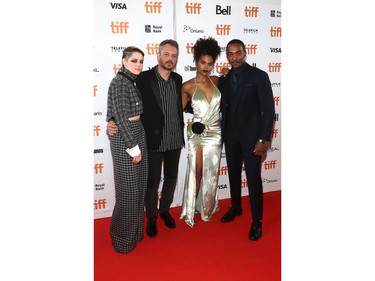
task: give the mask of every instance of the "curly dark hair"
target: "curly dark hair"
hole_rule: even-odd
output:
[[[214,62],[215,62],[221,52],[221,49],[217,41],[213,37],[209,37],[207,38],[199,38],[196,42],[193,47],[193,57],[194,61],[198,61],[199,58],[204,55],[208,55],[212,57]]]

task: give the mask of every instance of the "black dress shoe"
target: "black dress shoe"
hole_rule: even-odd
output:
[[[255,241],[261,238],[262,234],[262,223],[259,221],[254,221],[251,226],[249,234],[249,239]]]
[[[165,213],[160,213],[160,217],[164,220],[165,224],[168,228],[175,228],[176,226],[175,221],[171,215],[170,216],[169,212],[163,212]]]
[[[152,219],[148,219],[146,230],[147,235],[150,237],[155,237],[157,234],[156,219],[154,218],[150,218]]]
[[[229,222],[233,220],[234,220],[235,216],[243,215],[242,214],[242,207],[241,207],[234,209],[235,208],[230,208],[228,212],[221,218],[221,222],[225,222],[223,223]]]

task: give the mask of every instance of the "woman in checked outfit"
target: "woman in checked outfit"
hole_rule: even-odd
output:
[[[147,170],[148,164],[145,132],[139,116],[143,113],[143,105],[140,93],[135,84],[135,80],[141,72],[143,68],[144,53],[138,47],[127,47],[123,52],[121,68],[111,82],[109,86],[107,108],[107,121],[114,120],[118,128],[119,133],[109,137],[113,163],[116,202],[114,208],[111,221],[110,232],[114,249],[118,252],[123,253],[128,253],[134,249],[137,243],[143,239],[144,215],[144,200],[147,182]]]

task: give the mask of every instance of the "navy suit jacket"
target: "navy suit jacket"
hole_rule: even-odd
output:
[[[231,134],[235,133],[243,143],[253,146],[260,139],[270,141],[274,120],[275,111],[273,94],[271,84],[267,73],[257,68],[245,63],[240,83],[237,88],[237,97],[229,109],[229,97],[233,94],[231,90],[231,82],[230,80],[232,69],[226,77],[221,76],[219,80],[219,89],[222,95],[221,103],[222,119],[222,131],[224,143],[229,129]],[[231,110],[231,124],[226,124],[228,117],[229,110]],[[235,125],[236,129],[232,130]]]
[[[164,124],[164,115],[162,109],[160,93],[157,77],[155,71],[155,67],[149,70],[141,72],[136,81],[137,86],[141,93],[143,105],[143,113],[141,114],[141,118],[146,134],[147,146],[149,150],[157,150],[160,146]],[[178,115],[181,123],[181,133],[183,142],[185,145],[184,138],[184,123],[181,98],[182,76],[174,72],[171,73],[176,85]]]

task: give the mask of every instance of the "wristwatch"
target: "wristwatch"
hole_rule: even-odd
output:
[[[267,142],[261,139],[260,139],[257,141],[263,144],[265,144]]]

